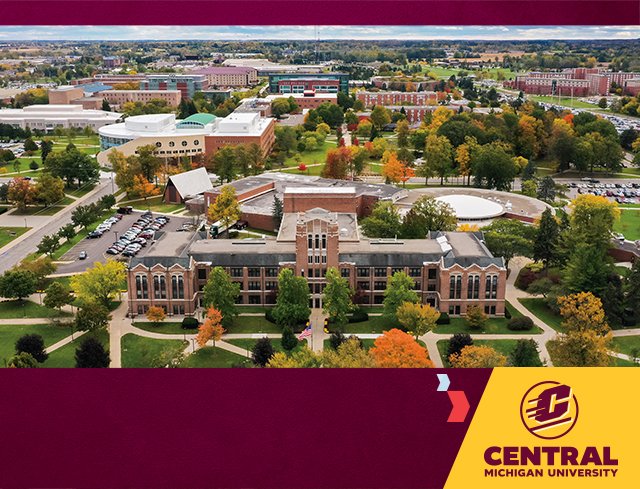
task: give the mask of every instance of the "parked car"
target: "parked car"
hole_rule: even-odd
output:
[[[239,230],[240,230],[244,229],[248,227],[248,222],[245,220],[238,220],[235,224],[235,228]]]
[[[100,230],[96,230],[91,232],[87,235],[87,238],[92,239],[99,238],[102,236],[103,232],[99,231]]]
[[[85,260],[87,257],[88,256],[86,251],[81,251],[78,256],[78,259],[81,260]]]

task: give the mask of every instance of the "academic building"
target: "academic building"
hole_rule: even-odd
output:
[[[313,91],[317,93],[337,93],[341,91],[346,94],[348,94],[349,75],[345,73],[331,72],[327,73],[283,73],[269,74],[269,89],[270,93],[274,93],[291,94],[298,93],[302,94],[306,91]]]
[[[282,195],[284,205],[284,215],[276,237],[265,237],[261,239],[210,239],[205,231],[193,233],[175,232],[158,233],[157,239],[141,254],[131,259],[127,272],[129,296],[129,313],[133,316],[145,314],[150,306],[161,306],[171,315],[193,315],[202,304],[202,292],[213,266],[223,267],[234,281],[240,284],[239,305],[275,305],[278,273],[282,268],[289,268],[309,281],[310,307],[321,308],[327,269],[335,266],[355,290],[355,301],[365,307],[382,304],[389,276],[402,270],[413,279],[415,290],[422,301],[452,315],[464,315],[470,305],[478,305],[489,315],[503,316],[505,308],[506,268],[503,258],[494,257],[485,246],[482,233],[446,232],[431,233],[423,239],[400,240],[392,239],[368,239],[361,234],[357,221],[371,211],[362,205],[363,200],[393,199],[402,197],[402,189],[390,190],[391,186],[363,184],[352,186],[347,183],[318,178],[308,185],[300,181],[278,182],[278,190],[248,186],[246,190],[255,189],[256,195],[243,201],[243,214],[257,205],[252,200]]]

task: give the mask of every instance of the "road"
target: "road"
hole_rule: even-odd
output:
[[[23,236],[27,236],[5,251],[0,256],[0,274],[14,266],[31,253],[35,251],[43,236],[54,234],[64,225],[71,222],[71,216],[74,209],[79,205],[85,205],[98,200],[102,197],[112,193],[112,183],[111,179],[101,179],[94,190],[85,196],[77,200],[52,217],[49,222],[37,228],[33,229]]]

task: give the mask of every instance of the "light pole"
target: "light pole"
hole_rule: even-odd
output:
[[[25,228],[29,227],[27,225],[27,220],[28,219],[24,218],[24,226]]]
[[[118,231],[114,231],[115,236],[115,240],[118,241]]]

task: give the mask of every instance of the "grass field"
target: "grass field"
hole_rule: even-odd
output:
[[[235,365],[243,363],[247,365],[253,365],[251,361],[245,357],[236,354],[216,347],[206,347],[198,350],[194,353],[187,356],[180,366],[182,368],[230,368]]]
[[[169,334],[197,334],[198,330],[196,329],[186,330],[188,329],[182,329],[181,322],[161,322],[156,325],[152,322],[135,322],[131,324],[135,327],[147,331],[158,333]]]
[[[234,318],[232,325],[227,328],[227,333],[233,334],[236,333],[272,333],[279,334],[283,331],[279,326],[266,320],[265,316],[242,316]]]
[[[457,68],[444,68],[435,66],[427,65],[422,65],[422,69],[425,74],[431,72],[441,78],[448,78],[453,75],[457,76],[461,69]]]
[[[625,354],[631,356],[636,356],[640,357],[640,336],[627,336],[623,337],[614,337],[611,343],[611,349],[617,352]]]
[[[326,155],[329,150],[336,148],[336,141],[326,141],[316,149],[312,151],[305,151],[297,154],[301,158],[299,163],[296,159],[296,154],[293,155],[285,159],[284,163],[284,167],[297,167],[301,162],[308,166],[311,164],[324,164],[326,160]]]
[[[525,298],[521,299],[518,299],[530,312],[556,331],[563,331],[561,324],[562,318],[551,310],[546,304],[542,298]]]
[[[80,347],[81,343],[88,338],[94,338],[100,341],[104,347],[108,350],[109,344],[109,333],[104,329],[96,332],[89,332],[79,337],[70,343],[50,353],[48,359],[40,366],[44,368],[74,368],[76,363],[75,358],[76,349]]]
[[[162,367],[164,362],[180,352],[187,346],[187,342],[180,340],[160,340],[142,337],[131,334],[127,334],[121,338],[122,360],[122,368],[153,368]]]
[[[590,108],[592,109],[597,107],[596,105],[583,102],[575,98],[567,97],[560,97],[558,100],[558,97],[546,96],[531,95],[527,95],[526,98],[534,101],[548,103],[553,104],[557,104],[568,107],[579,108]]]
[[[71,314],[63,311],[61,314],[57,310],[48,308],[27,300],[21,302],[17,300],[8,300],[0,302],[0,319],[6,319],[21,318],[25,317],[30,318],[38,318],[67,317]]]
[[[450,324],[437,325],[434,332],[440,334],[453,334],[458,333],[481,334],[536,334],[541,332],[541,329],[534,325],[533,329],[522,331],[516,331],[508,329],[508,319],[499,317],[489,317],[484,330],[478,330],[470,329],[467,325],[464,318],[456,317],[450,319]],[[519,317],[523,315],[514,308],[511,304],[507,302],[506,306],[512,317]]]
[[[0,325],[0,366],[5,366],[5,362],[15,354],[15,342],[22,336],[26,334],[37,334],[42,336],[46,347],[51,346],[71,334],[71,328],[67,326],[58,326],[50,324],[38,324],[34,325]]]
[[[350,334],[382,333],[398,326],[392,321],[383,316],[369,316],[369,320],[356,323],[350,323],[344,326],[345,335],[347,336]]]
[[[228,343],[242,348],[251,352],[257,341],[257,339],[249,338],[244,338],[242,339],[229,339],[224,341]],[[285,351],[282,346],[280,338],[271,338],[271,342],[273,347],[276,352],[283,352]],[[298,346],[293,349],[292,352],[298,351],[304,348],[308,343],[304,340],[298,342]]]
[[[38,215],[43,216],[51,216],[64,209],[64,207],[75,201],[71,197],[66,197],[54,205],[48,207],[40,206],[31,206],[27,207],[24,211],[21,211],[16,209],[13,213],[13,215],[28,216]]]
[[[640,239],[640,210],[622,210],[620,218],[614,225],[614,231],[622,233],[627,240],[636,240]]]
[[[168,213],[184,209],[184,205],[180,204],[168,204],[164,203],[161,196],[158,196],[149,198],[145,201],[144,199],[139,199],[119,202],[120,205],[132,206],[137,209],[147,209],[155,212]]]
[[[6,245],[18,237],[26,232],[32,228],[29,227],[0,227],[0,248]]]

